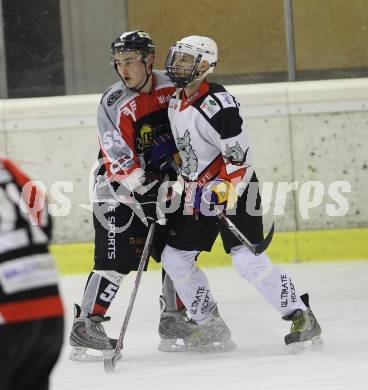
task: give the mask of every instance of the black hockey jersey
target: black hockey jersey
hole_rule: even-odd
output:
[[[179,96],[173,95],[170,101],[168,113],[172,131],[182,162],[182,175],[189,180],[197,181],[199,185],[204,185],[217,177],[235,183],[241,180],[249,182],[254,170],[243,120],[239,111],[239,105],[233,96],[229,94],[223,86],[205,81],[195,93],[187,99],[182,89]]]
[[[9,160],[0,158],[0,325],[11,323],[59,316],[63,316],[63,308],[57,286],[58,276],[51,256],[48,251],[48,244],[51,234],[51,220],[47,210],[47,205],[45,196],[35,184]]]

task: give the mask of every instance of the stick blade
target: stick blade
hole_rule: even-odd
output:
[[[262,242],[257,245],[256,245],[254,254],[257,255],[261,254],[262,253],[267,249],[271,242],[274,234],[274,222],[267,236]]]
[[[116,364],[116,360],[114,360],[114,357],[110,358],[106,357],[104,357],[104,369],[106,373],[112,373],[114,370]]]

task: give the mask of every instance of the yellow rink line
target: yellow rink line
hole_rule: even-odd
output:
[[[352,260],[368,259],[368,228],[361,228],[359,229],[327,230],[315,231],[287,232],[281,232],[275,233],[274,239],[267,252],[274,263],[296,262]],[[73,274],[89,272],[93,266],[93,243],[74,243],[70,244],[54,245],[49,246],[54,257],[58,268],[61,274]],[[212,267],[227,266],[231,264],[230,257],[224,252],[220,238],[218,238],[211,253],[203,252],[199,257],[199,264],[203,267]],[[162,267],[151,259],[149,265],[149,269],[159,269]]]

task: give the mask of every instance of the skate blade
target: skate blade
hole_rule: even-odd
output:
[[[182,339],[161,339],[157,349],[163,352],[184,352],[187,350],[185,345]]]
[[[212,343],[195,346],[188,345],[186,346],[187,351],[194,352],[205,353],[224,352],[228,352],[234,350],[237,346],[235,342],[231,340],[228,340],[224,342],[212,342]]]
[[[105,359],[111,359],[114,353],[114,349],[103,350],[99,350],[83,347],[78,347],[74,346],[71,351],[69,355],[69,359],[74,361],[85,362],[101,362]],[[118,359],[119,360],[123,357],[120,352]]]
[[[324,345],[322,338],[318,335],[309,340],[305,341],[297,342],[287,345],[288,350],[293,354],[298,354],[303,353],[307,351],[319,351],[323,349]]]

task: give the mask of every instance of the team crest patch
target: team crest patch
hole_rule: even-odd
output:
[[[208,118],[211,119],[221,108],[217,102],[216,102],[212,96],[207,96],[200,106],[201,110],[205,113]]]
[[[110,94],[107,100],[108,107],[109,106],[111,106],[122,96],[123,92],[122,90],[117,90]]]
[[[229,94],[228,93],[223,91],[224,92],[221,92],[215,93],[215,95],[220,101],[224,109],[225,108],[232,107],[236,107],[236,103],[234,101],[233,97]]]
[[[235,145],[234,146],[230,146],[226,144],[226,148],[224,156],[227,159],[233,164],[236,165],[240,165],[244,163],[246,159],[246,158],[249,148],[245,151],[242,149],[238,141],[237,141]]]

